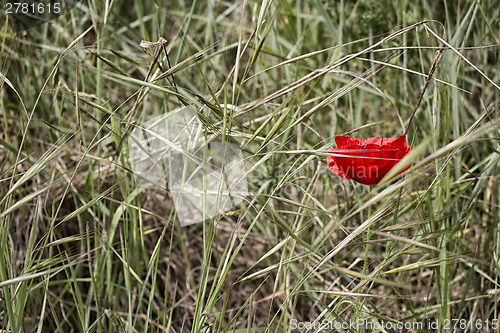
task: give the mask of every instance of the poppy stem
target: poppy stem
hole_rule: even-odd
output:
[[[373,185],[369,185],[369,202],[372,198],[372,193]],[[368,218],[372,217],[371,216],[371,204],[368,208]]]
[[[365,251],[365,258],[363,268],[363,273],[364,275],[366,270],[368,259],[369,246],[370,234],[370,224],[367,228],[366,244]],[[370,201],[372,198],[372,190],[373,186],[371,184],[369,187],[369,197],[368,201]],[[368,206],[368,219],[370,219],[371,215],[371,206],[372,205]]]
[[[369,243],[370,237],[370,225],[368,225],[367,229],[366,244],[365,251],[365,255],[362,273],[363,277],[366,273],[366,271],[368,263]],[[372,191],[373,187],[371,184],[369,187],[369,196],[368,200],[369,202],[372,198]],[[368,220],[370,219],[371,215],[371,206],[372,205],[368,206]],[[360,309],[361,309],[366,299],[363,299],[363,301],[361,301]],[[373,285],[373,280],[370,286],[369,291],[371,289]]]

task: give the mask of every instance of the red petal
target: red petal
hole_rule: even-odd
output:
[[[347,176],[337,164],[337,163],[334,157],[332,156],[328,156],[327,161],[328,166],[332,172],[339,176],[343,178],[351,179],[351,178]],[[337,151],[335,149],[334,151],[330,151],[330,153],[337,153]]]
[[[335,138],[338,147],[330,152],[350,156],[329,156],[327,160],[329,168],[336,174],[344,178],[352,179],[366,185],[370,185],[377,184],[399,161],[402,158],[412,150],[406,142],[406,136],[403,135],[398,138],[386,138],[376,137],[365,139],[358,139],[345,136],[339,136]],[[402,172],[408,169],[409,165]]]
[[[372,144],[380,146],[384,144],[384,138],[378,137],[372,137],[374,138],[369,138],[362,141],[364,141],[364,145]]]
[[[384,138],[383,146],[384,145],[388,145],[394,147],[401,148],[406,145],[406,135],[403,135],[398,138]]]
[[[362,144],[361,139],[354,138],[346,136],[336,136],[335,139],[337,146],[337,148],[341,149],[347,147],[345,146],[354,145],[360,145]]]

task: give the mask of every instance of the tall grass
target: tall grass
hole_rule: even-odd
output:
[[[345,324],[359,320],[396,332],[396,323],[414,325],[405,331],[422,331],[437,320],[441,332],[448,326],[457,332],[493,331],[499,308],[499,96],[500,7],[493,2],[461,1],[284,1],[120,1],[84,0],[70,12],[54,21],[14,35],[2,28],[0,78],[0,328],[8,332],[237,332],[320,331],[319,322],[342,331],[361,331]],[[229,212],[198,224],[181,228],[168,190],[142,190],[135,182],[126,143],[131,130],[145,121],[186,105],[195,105],[208,138],[240,145],[245,160],[249,196]],[[325,160],[336,135],[396,137],[407,131],[412,169],[372,188],[341,179],[329,171]],[[162,37],[169,43],[141,49],[141,41],[157,42]]]

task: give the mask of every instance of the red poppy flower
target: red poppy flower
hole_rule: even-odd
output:
[[[343,136],[337,136],[335,139],[337,146],[331,153],[340,154],[345,156],[328,156],[327,161],[329,168],[336,174],[341,177],[354,180],[365,185],[372,185],[376,184],[406,155],[412,150],[406,142],[406,136],[403,135],[398,138],[383,138],[377,137],[365,139],[360,139]],[[402,172],[406,171],[410,166],[409,164]]]

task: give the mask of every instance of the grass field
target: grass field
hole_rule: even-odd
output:
[[[391,332],[499,332],[500,282],[499,180],[500,170],[500,1],[450,0],[423,0],[193,1],[173,0],[83,0],[68,13],[48,23],[13,34],[2,21],[0,63],[0,332],[278,332],[286,331]],[[148,120],[188,105],[197,111],[205,139],[230,143],[241,150],[248,190],[246,198],[221,215],[182,227],[170,192],[165,188],[145,189],[137,185],[128,144],[131,131]],[[327,153],[335,147],[335,136],[346,135],[358,138],[395,137],[405,134],[412,151],[407,158],[413,164],[407,172],[371,187],[338,177],[327,168]]]

